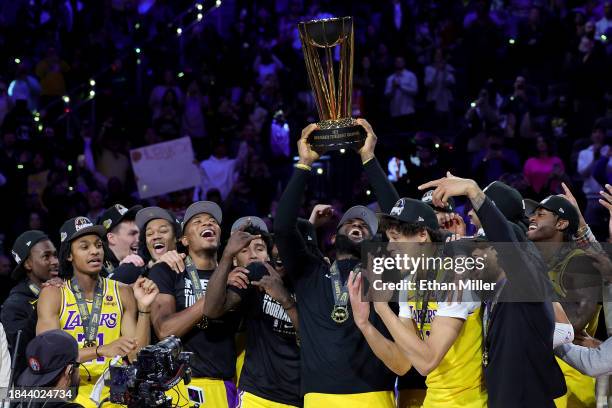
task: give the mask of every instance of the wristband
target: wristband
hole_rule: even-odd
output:
[[[138,313],[141,314],[149,314],[152,312],[148,311],[150,312],[144,312],[139,310]]]
[[[312,167],[301,163],[297,163],[295,166],[296,168],[301,169],[307,171],[311,171],[312,169]]]
[[[97,346],[95,351],[96,355],[97,358],[101,358],[102,356],[99,355],[98,350],[100,346],[99,344],[98,346]]]

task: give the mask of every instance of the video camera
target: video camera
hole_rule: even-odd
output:
[[[172,407],[171,398],[164,393],[177,385],[183,378],[185,385],[191,381],[191,370],[190,365],[192,352],[183,352],[180,339],[174,336],[170,336],[156,344],[147,346],[140,350],[134,363],[129,365],[121,365],[111,364],[109,370],[110,378],[105,380],[105,384],[110,387],[110,402],[125,405],[131,408],[140,407]]]

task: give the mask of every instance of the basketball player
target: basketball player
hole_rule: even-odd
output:
[[[95,384],[99,381],[110,360],[116,356],[128,356],[133,359],[140,348],[149,344],[150,338],[150,308],[159,290],[154,282],[145,278],[139,278],[132,287],[101,277],[104,253],[102,239],[105,233],[104,227],[95,225],[85,217],[76,217],[65,222],[61,228],[60,267],[60,275],[65,281],[64,287],[47,286],[41,291],[37,309],[38,317],[37,334],[56,329],[64,330],[76,339],[79,344],[79,362],[83,364],[81,368],[81,387],[76,402],[86,407],[96,407],[98,403],[109,395],[109,389]]]

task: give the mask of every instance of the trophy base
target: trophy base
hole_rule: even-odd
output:
[[[327,121],[319,123],[320,129],[316,130],[311,133],[309,142],[314,150],[320,152],[343,149],[357,149],[363,146],[367,134],[365,129],[361,126],[355,125],[352,119],[335,121]]]

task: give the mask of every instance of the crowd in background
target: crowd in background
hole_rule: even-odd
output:
[[[127,207],[139,201],[128,150],[189,135],[202,171],[202,185],[194,190],[174,192],[142,203],[168,208],[180,214],[195,197],[220,203],[226,220],[257,214],[269,221],[274,217],[277,201],[291,172],[296,142],[302,128],[318,119],[305,68],[297,26],[298,21],[351,15],[355,23],[353,117],[366,117],[378,134],[381,162],[388,163],[389,176],[401,196],[419,197],[415,187],[452,169],[457,175],[474,178],[482,186],[499,179],[517,188],[527,198],[539,199],[560,191],[561,182],[569,183],[585,211],[586,220],[601,241],[607,237],[607,211],[596,203],[603,185],[611,180],[609,138],[612,133],[612,3],[608,1],[568,0],[453,0],[317,1],[282,0],[202,2],[201,6],[191,1],[30,1],[0,0],[0,194],[4,216],[0,220],[0,276],[7,277],[11,267],[7,252],[16,236],[26,229],[42,229],[56,240],[61,223],[71,217],[85,214],[93,220],[107,207],[119,202]],[[340,213],[352,204],[373,201],[367,179],[349,170],[360,166],[358,156],[333,151],[322,165],[319,177],[331,182],[310,184],[302,211],[306,217],[316,202],[331,203]]]

